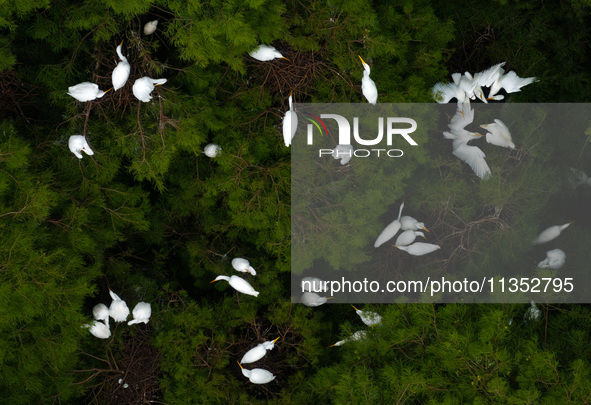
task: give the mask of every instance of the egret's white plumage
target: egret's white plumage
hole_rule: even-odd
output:
[[[109,326],[109,309],[104,304],[100,303],[93,307],[93,316],[95,320],[100,320],[104,321],[107,326]]]
[[[406,230],[399,235],[395,242],[395,245],[400,246],[405,246],[409,245],[414,242],[417,236],[421,236],[421,237],[425,238],[425,236],[423,232],[412,230]]]
[[[533,243],[536,244],[541,244],[546,243],[557,238],[561,233],[565,229],[575,221],[572,221],[568,223],[563,225],[558,225],[552,226],[546,229],[540,233]]]
[[[240,363],[244,364],[256,362],[266,355],[267,351],[274,349],[275,343],[279,338],[279,337],[272,341],[266,341],[256,346],[248,351],[241,359]]]
[[[271,60],[281,58],[286,59],[288,58],[283,57],[281,53],[271,46],[265,45],[260,45],[259,47],[249,53],[250,56],[258,60],[263,62]]]
[[[538,80],[534,77],[520,78],[513,70],[503,75],[504,71],[501,67],[499,70],[499,75],[495,81],[491,84],[491,88],[487,98],[492,98],[502,89],[509,93],[519,92],[522,87],[532,83]]]
[[[414,256],[421,256],[432,252],[441,249],[439,245],[421,242],[417,242],[413,244],[408,246],[399,246],[393,245],[401,250],[403,250]]]
[[[385,227],[378,237],[374,243],[374,247],[376,248],[380,246],[386,242],[394,237],[401,227],[401,214],[404,207],[404,202],[402,202],[399,209],[399,213],[398,218]]]
[[[377,101],[378,93],[377,88],[374,81],[370,78],[370,74],[371,70],[369,65],[358,55],[363,65],[364,69],[364,75],[362,79],[362,92],[365,97],[369,103],[375,105]]]
[[[560,249],[554,249],[546,252],[546,259],[537,264],[539,268],[559,269],[564,265],[566,258],[565,252]]]
[[[469,165],[474,172],[479,178],[484,179],[488,178],[491,174],[490,168],[484,159],[486,155],[481,149],[475,146],[468,145],[467,143],[460,143],[454,148],[452,153],[461,160]]]
[[[103,339],[108,339],[111,335],[111,334],[109,326],[102,322],[95,320],[92,324],[88,324],[83,326],[83,327],[88,328],[91,334],[98,338]]]
[[[240,363],[238,363],[242,371],[243,375],[247,377],[252,383],[257,384],[265,384],[275,379],[275,377],[272,373],[268,371],[263,369],[257,368],[250,370],[244,369]]]
[[[84,152],[88,155],[94,155],[94,153],[88,144],[85,137],[82,135],[72,135],[69,139],[68,144],[70,151],[78,158],[82,160],[83,156],[80,152]]]
[[[322,292],[326,292],[326,289],[324,285],[324,281],[319,278],[315,277],[305,277],[301,279],[301,284],[302,292],[315,292],[317,293]]]
[[[117,294],[110,290],[109,291],[110,295],[113,300],[109,308],[109,315],[113,318],[115,322],[125,322],[130,312],[130,311],[125,301],[122,300]]]
[[[124,86],[128,79],[130,74],[130,65],[127,60],[125,56],[124,57],[121,50],[122,46],[122,43],[115,49],[120,59],[120,61],[115,68],[112,73],[112,78],[113,90],[116,91]]]
[[[537,307],[534,301],[530,301],[530,306],[524,315],[524,322],[534,321],[538,321],[540,318],[541,314],[541,310],[537,308]]]
[[[167,82],[167,79],[164,78],[160,79],[152,79],[146,76],[136,80],[132,88],[134,96],[139,100],[145,102],[149,102],[153,97],[149,94],[154,90],[155,86],[163,84]]]
[[[283,134],[285,146],[289,147],[294,136],[297,130],[298,118],[296,113],[293,109],[292,96],[290,93],[289,100],[289,110],[285,114],[283,121]]]
[[[232,261],[232,265],[235,270],[241,272],[246,272],[252,274],[253,276],[257,274],[256,273],[255,269],[251,266],[250,265],[249,261],[243,258],[234,258]]]
[[[110,89],[106,91],[100,91],[98,85],[90,82],[83,82],[71,87],[70,85],[68,93],[70,95],[79,101],[84,102],[90,101],[98,98],[102,98]]]
[[[363,323],[367,325],[368,326],[374,326],[379,324],[382,320],[381,316],[375,312],[359,310],[359,309],[352,305],[356,312],[360,317]]]
[[[143,32],[144,30],[144,35],[150,35],[154,33],[157,28],[158,22],[158,20],[154,20],[145,24],[144,27]]]
[[[144,302],[140,302],[133,308],[132,314],[134,319],[128,322],[128,325],[139,323],[143,323],[148,324],[151,314],[151,304]]]
[[[440,82],[435,84],[431,91],[433,99],[439,103],[447,103],[453,98],[457,99],[458,103],[462,103],[469,102],[469,99],[464,91],[458,84],[454,83],[442,83]]]
[[[220,145],[213,144],[209,144],[205,146],[204,150],[204,154],[209,157],[213,158],[222,154]]]
[[[364,331],[358,331],[349,337],[343,340],[337,342],[329,347],[340,346],[350,341],[360,341],[366,338],[368,332]]]
[[[491,144],[498,146],[505,147],[513,149],[515,145],[512,140],[511,134],[507,126],[499,119],[495,119],[493,123],[481,125],[479,126],[483,128],[490,132],[486,132],[486,141]]]
[[[352,145],[344,145],[338,144],[335,148],[332,153],[333,158],[337,160],[341,159],[341,165],[344,165],[348,163],[351,159],[353,155],[353,149]]]
[[[221,275],[211,282],[212,283],[221,280],[228,281],[231,287],[240,292],[245,294],[250,295],[257,297],[259,294],[259,292],[255,290],[248,282],[240,277],[233,275],[230,277]]]
[[[317,294],[313,292],[304,292],[302,295],[300,300],[302,304],[303,304],[310,307],[316,307],[321,305],[327,302],[327,300],[331,298],[329,297],[322,297]]]
[[[483,71],[478,73],[478,83],[480,86],[491,87],[494,82],[504,73],[502,68],[505,64],[505,62],[502,62],[487,69]]]

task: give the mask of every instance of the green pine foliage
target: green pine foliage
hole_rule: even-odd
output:
[[[303,403],[544,404],[589,402],[591,312],[586,305],[539,304],[540,320],[525,317],[529,304],[405,304],[364,306],[383,315],[382,325],[367,328],[347,304],[309,308],[289,301],[290,270],[304,271],[322,260],[340,271],[351,271],[369,260],[376,234],[395,218],[404,199],[409,214],[424,221],[441,248],[430,262],[397,254],[388,267],[443,272],[453,269],[477,276],[504,267],[517,274],[531,274],[547,248],[530,246],[537,233],[548,226],[577,220],[555,243],[568,253],[567,265],[585,273],[591,261],[588,206],[591,191],[565,183],[572,167],[589,172],[589,122],[564,133],[538,130],[541,120],[559,119],[566,123],[589,112],[571,107],[551,117],[544,108],[523,111],[498,108],[515,133],[516,150],[486,148],[492,179],[480,182],[466,165],[451,155],[451,145],[439,137],[440,124],[427,114],[416,138],[421,148],[405,148],[405,164],[375,166],[361,159],[346,167],[332,159],[295,161],[283,144],[281,125],[291,91],[296,102],[331,103],[365,103],[359,84],[364,71],[357,55],[369,62],[381,103],[432,103],[430,88],[454,72],[475,72],[504,61],[521,76],[537,76],[540,81],[507,98],[507,102],[580,102],[589,100],[589,2],[438,2],[425,0],[383,1],[198,1],[98,0],[82,2],[28,0],[4,3],[0,12],[0,332],[0,399],[7,404],[54,403],[247,403],[298,404]],[[152,317],[148,325],[111,324],[112,338],[100,341],[86,330],[96,303],[110,304],[109,287],[127,301],[131,309],[139,300],[152,303]],[[66,94],[68,87],[88,80],[108,91],[120,44],[131,66],[131,76],[124,88],[83,104]],[[236,363],[253,345],[280,337],[274,349],[252,366],[271,370],[277,379],[266,385],[250,384]],[[235,275],[230,262],[235,256],[249,259],[258,276],[243,275],[261,295],[257,298],[238,293],[224,281],[210,284],[218,274]],[[145,76],[168,79],[153,91],[151,103],[138,102],[131,91],[134,81]],[[288,59],[261,63],[247,55],[260,44],[274,45]],[[70,135],[84,134],[95,154],[79,160],[67,149]],[[303,163],[310,176],[291,182],[291,167]],[[212,160],[202,152],[208,142],[220,145],[223,153]],[[360,330],[367,330],[366,339],[328,348]],[[144,23],[159,20],[155,34],[143,35]],[[292,208],[311,217],[291,218]],[[292,221],[304,230],[302,238],[292,229]],[[306,201],[290,198],[308,192]],[[348,246],[327,255],[332,246]],[[413,111],[429,111],[413,104]]]

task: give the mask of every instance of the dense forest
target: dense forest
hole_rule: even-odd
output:
[[[503,269],[509,274],[557,276],[562,270],[538,273],[537,263],[555,246],[567,252],[564,274],[586,275],[591,259],[591,184],[583,173],[591,173],[591,128],[573,104],[591,101],[591,1],[494,0],[489,2],[408,0],[384,1],[175,0],[83,1],[22,0],[4,3],[0,12],[0,382],[0,397],[5,404],[212,404],[255,403],[284,404],[420,404],[493,403],[524,404],[591,403],[591,311],[585,293],[572,300],[545,298],[531,305],[525,295],[490,304],[353,302],[358,309],[380,313],[381,323],[366,327],[350,304],[303,305],[292,300],[292,269],[298,268],[296,280],[324,262],[345,274],[369,261],[377,235],[405,203],[406,214],[423,220],[441,249],[429,256],[413,257],[385,243],[370,271],[400,278],[404,268],[439,275],[458,270],[477,275]],[[407,151],[404,162],[372,166],[361,158],[344,165],[329,157],[319,165],[307,161],[292,183],[292,148],[285,146],[281,123],[292,95],[297,113],[298,103],[366,103],[360,84],[365,71],[359,57],[368,63],[379,93],[377,103],[435,103],[431,90],[437,82],[451,82],[451,73],[478,72],[502,62],[520,76],[539,80],[493,104],[500,111],[511,103],[561,103],[559,118],[573,125],[569,131],[542,130],[524,113],[506,113],[514,132],[515,149],[485,149],[493,175],[483,181],[451,154],[451,145],[434,129],[415,134],[423,147]],[[113,290],[133,309],[138,302],[151,303],[150,322],[134,325],[110,320],[110,337],[100,340],[88,332],[96,303],[110,304]],[[237,363],[255,345],[276,339],[274,348],[250,367],[269,370],[276,378],[266,384],[252,384]],[[67,93],[71,85],[90,81],[106,92],[94,100],[81,103]],[[117,46],[130,64],[130,78],[122,88],[112,91],[111,74],[119,62]],[[236,292],[226,281],[211,283],[219,275],[241,275],[261,294],[257,297]],[[531,246],[543,228],[575,221],[552,245]],[[133,82],[145,77],[167,79],[153,89],[151,102],[137,101]],[[309,212],[306,201],[292,200],[292,190],[326,202],[309,217],[292,218],[292,212]],[[248,54],[261,44],[273,45],[285,57],[263,62]],[[94,152],[79,159],[68,149],[71,135],[82,135]],[[235,272],[232,259],[246,257],[257,276]],[[219,145],[222,152],[212,158],[204,152],[207,144]],[[543,121],[544,109],[528,109],[529,116]],[[144,31],[145,24],[158,20],[154,32]],[[363,339],[348,338],[363,330]],[[342,346],[328,347],[348,337]],[[317,191],[328,184],[328,194]]]

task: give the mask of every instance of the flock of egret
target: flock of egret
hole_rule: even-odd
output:
[[[116,52],[120,60],[117,65],[113,70],[111,76],[113,87],[105,91],[100,90],[97,84],[89,82],[83,82],[69,87],[67,94],[81,102],[86,102],[101,98],[107,93],[112,90],[116,91],[124,87],[127,82],[130,75],[131,67],[127,59],[122,52],[122,46],[123,42],[116,47]],[[145,76],[136,80],[132,87],[132,92],[137,99],[143,102],[150,102],[152,99],[151,93],[157,85],[165,84],[168,79],[153,79]],[[83,135],[72,135],[69,140],[69,147],[71,151],[77,158],[82,159],[83,155],[79,151],[83,151],[89,155],[94,154]],[[159,20],[154,20],[144,25],[144,35],[150,35],[155,31]]]
[[[108,339],[111,335],[109,323],[109,318],[113,318],[114,322],[125,322],[130,314],[130,311],[125,301],[120,298],[117,294],[110,290],[109,291],[112,301],[110,307],[100,303],[94,306],[93,311],[94,322],[83,326],[88,328],[91,334],[100,339]],[[151,304],[143,302],[139,302],[132,311],[133,319],[127,323],[130,325],[141,323],[148,323],[151,315]]]
[[[566,253],[560,249],[554,249],[546,252],[547,258],[537,264],[539,268],[559,269],[563,266],[566,260]],[[551,241],[557,238],[562,232],[565,229],[575,221],[570,222],[562,225],[555,225],[548,228],[541,232],[533,242],[533,244],[543,244]]]
[[[228,281],[230,286],[234,288],[235,290],[244,294],[251,295],[256,297],[260,294],[248,283],[249,282],[238,276],[233,275],[229,277],[222,275],[218,275],[211,283],[221,280]],[[248,260],[241,258],[236,258],[232,260],[232,265],[235,270],[241,272],[249,273],[254,276],[256,275],[256,271],[250,264]]]
[[[247,377],[253,384],[265,384],[275,379],[275,376],[270,372],[260,368],[256,368],[249,370],[243,368],[241,364],[253,363],[264,357],[268,351],[273,349],[277,340],[279,339],[279,337],[272,341],[266,341],[249,350],[238,363],[242,371],[243,375]]]

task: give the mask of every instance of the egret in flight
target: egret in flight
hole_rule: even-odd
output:
[[[99,85],[89,82],[83,82],[68,88],[68,94],[76,99],[81,102],[85,102],[101,98],[110,90],[104,91],[99,90]]]
[[[280,58],[284,59],[288,58],[283,57],[281,53],[271,46],[265,45],[260,45],[259,47],[249,53],[250,56],[258,60],[263,62],[268,61]]]
[[[541,244],[546,243],[557,238],[561,233],[565,229],[575,221],[572,221],[568,223],[563,225],[558,225],[552,226],[542,231],[534,241],[533,244]]]
[[[498,146],[514,149],[515,145],[512,140],[511,134],[507,126],[499,119],[495,119],[494,123],[481,125],[479,126],[483,128],[490,132],[486,132],[486,141],[491,144]]]
[[[399,211],[398,218],[389,224],[380,234],[374,243],[374,247],[376,248],[380,246],[384,243],[393,238],[400,229],[401,227],[401,214],[404,207],[404,202],[402,202],[400,206]]]
[[[554,250],[547,251],[546,254],[547,255],[546,259],[537,264],[540,269],[541,268],[559,269],[564,265],[566,258],[565,252],[560,249],[552,249]]]
[[[365,97],[369,103],[375,105],[377,101],[378,93],[377,88],[374,81],[370,77],[370,72],[371,70],[369,65],[358,55],[363,65],[364,69],[364,75],[362,79],[362,92]]]
[[[254,276],[257,274],[255,270],[250,264],[248,260],[241,258],[234,258],[232,261],[232,265],[234,269],[240,272],[246,272],[251,274]]]
[[[124,86],[128,79],[130,74],[130,65],[124,55],[121,52],[123,40],[120,45],[115,49],[120,59],[120,61],[112,72],[112,76],[113,90],[116,91]]]
[[[215,278],[211,283],[221,280],[229,281],[230,286],[239,292],[257,297],[259,294],[259,292],[255,291],[253,287],[245,280],[240,277],[233,275],[230,277],[222,275]]]
[[[80,152],[84,152],[88,155],[94,155],[94,153],[88,144],[84,136],[82,135],[72,135],[69,139],[68,145],[70,150],[74,155],[82,160],[83,156]]]
[[[441,249],[439,245],[421,242],[417,242],[413,244],[408,246],[402,246],[392,245],[398,249],[403,250],[414,256],[421,256],[432,252]]]
[[[521,88],[534,82],[537,81],[536,77],[522,78],[518,76],[513,70],[505,74],[502,68],[499,71],[499,75],[495,81],[491,85],[490,91],[487,98],[492,99],[499,100],[503,99],[503,95],[497,96],[497,93],[502,89],[509,93],[519,92]]]
[[[125,322],[130,312],[130,311],[125,301],[120,298],[117,294],[110,290],[108,290],[113,300],[109,308],[109,315],[113,318],[115,322]]]
[[[134,319],[128,322],[128,325],[139,323],[143,323],[148,324],[151,314],[151,303],[140,302],[133,308],[132,314]]]
[[[149,94],[154,90],[155,86],[163,84],[167,82],[167,79],[164,78],[160,79],[152,79],[146,76],[136,80],[132,88],[134,96],[139,100],[145,102],[149,102],[153,97]]]
[[[244,364],[256,362],[266,355],[267,351],[274,349],[275,343],[279,338],[279,337],[272,341],[266,341],[256,346],[248,351],[241,359],[240,363]]]
[[[238,363],[242,371],[243,375],[247,377],[252,383],[257,384],[265,384],[275,379],[275,377],[272,373],[268,371],[263,369],[257,368],[250,370],[244,369],[240,363]]]
[[[365,311],[357,309],[355,306],[351,305],[355,310],[356,312],[360,317],[363,323],[367,325],[368,326],[372,326],[372,327],[381,323],[382,319],[380,315],[378,313],[369,311]]]
[[[292,95],[291,92],[288,99],[289,103],[289,110],[285,114],[283,120],[283,135],[285,146],[289,147],[294,136],[297,130],[298,120],[297,113],[293,110]]]

